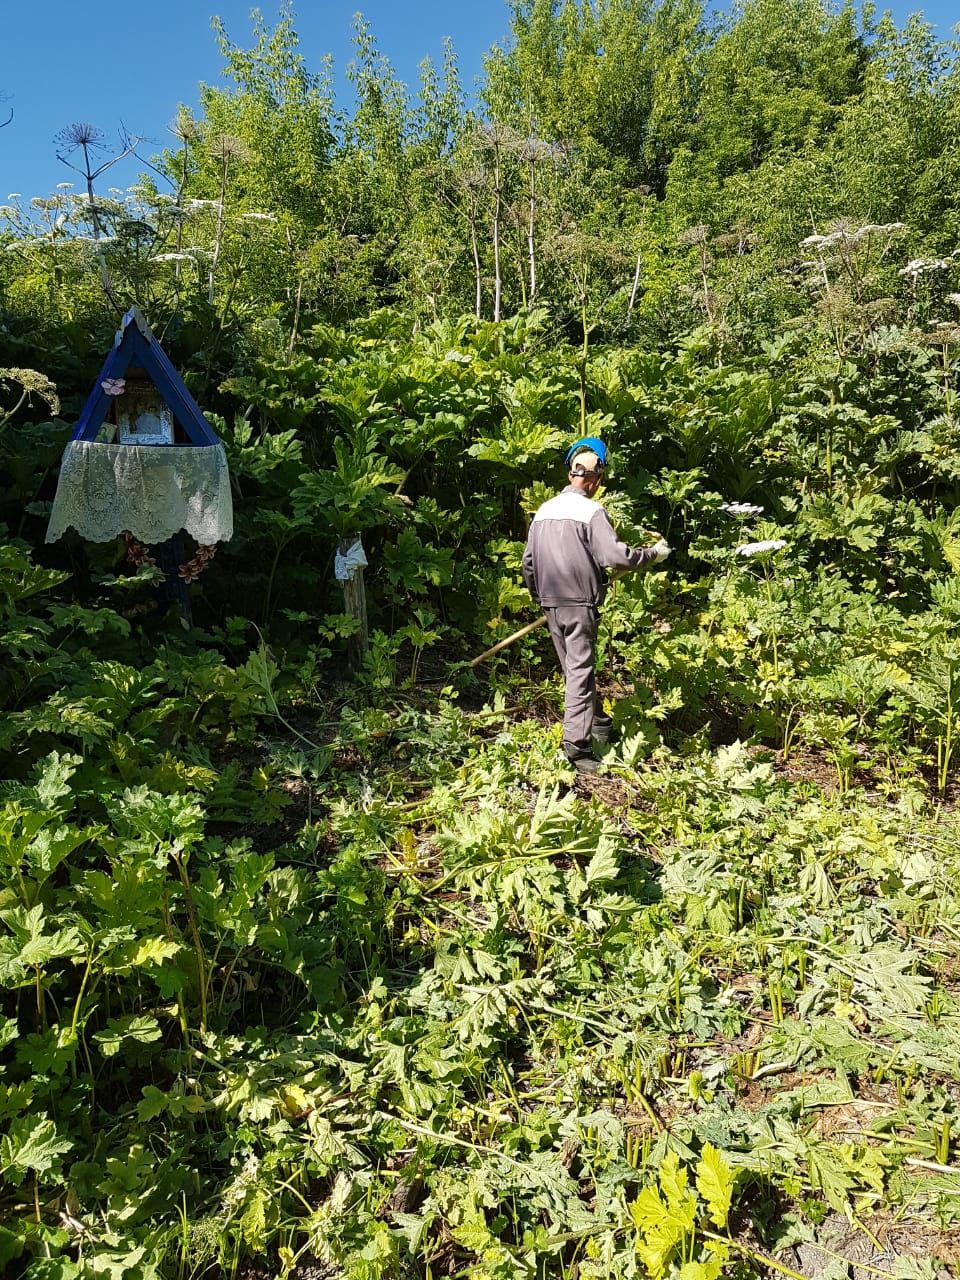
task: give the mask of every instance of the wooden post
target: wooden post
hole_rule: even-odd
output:
[[[159,584],[158,595],[158,605],[163,612],[175,603],[186,626],[192,625],[192,615],[187,582],[180,576],[179,568],[186,559],[182,534],[179,533],[150,549],[157,565],[164,574],[164,580]]]
[[[363,657],[369,646],[368,630],[363,568],[357,565],[353,570],[351,576],[343,580],[344,602],[344,610],[347,615],[358,620],[359,626],[355,634],[348,639],[348,653],[351,666],[356,670],[361,666]],[[345,557],[359,537],[341,538],[338,549],[340,555]]]

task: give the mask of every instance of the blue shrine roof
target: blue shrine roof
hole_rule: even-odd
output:
[[[131,365],[140,368],[148,375],[186,437],[188,445],[201,447],[218,444],[219,440],[180,376],[163,350],[139,309],[135,305],[124,316],[113,346],[90,393],[71,436],[71,440],[95,441],[109,411],[113,397],[107,395],[102,384],[106,381],[123,379]]]

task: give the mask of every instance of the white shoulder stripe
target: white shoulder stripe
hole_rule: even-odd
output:
[[[563,492],[543,504],[537,511],[534,517],[534,522],[554,520],[564,520],[588,523],[600,508],[600,504],[581,494]]]

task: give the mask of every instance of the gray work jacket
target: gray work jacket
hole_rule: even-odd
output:
[[[608,569],[635,569],[656,560],[656,553],[650,548],[632,549],[619,539],[604,508],[574,486],[569,486],[537,510],[530,528],[522,562],[524,580],[534,599],[545,608],[575,605],[599,605],[605,596]]]

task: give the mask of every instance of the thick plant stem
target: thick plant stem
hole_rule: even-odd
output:
[[[76,1038],[77,1030],[82,1003],[92,971],[94,954],[92,947],[87,958],[85,969],[77,996],[75,1001],[70,1030],[71,1038]]]
[[[200,1004],[200,1033],[205,1034],[207,1027],[207,991],[208,977],[206,957],[199,932],[196,907],[188,874],[182,858],[176,854],[172,854],[183,890],[189,930],[198,966],[198,984]]]
[[[532,157],[529,161],[529,201],[527,234],[528,248],[529,282],[528,305],[532,306],[536,300],[538,287],[535,250],[535,227],[537,206],[535,176],[535,162]]]
[[[11,419],[15,417],[26,401],[29,393],[25,388],[16,404],[12,409],[0,416],[0,427],[5,426]]]
[[[87,143],[82,145],[88,201],[96,246],[96,253],[101,283],[108,300],[118,313],[122,315],[122,308],[117,300],[101,243],[102,231],[97,210],[94,192],[93,181]]]
[[[208,304],[212,307],[214,303],[216,274],[222,247],[225,222],[225,207],[229,170],[229,156],[225,151],[222,158],[220,191],[214,245],[208,277]]]
[[[482,269],[477,234],[476,222],[475,217],[471,216],[469,224],[470,228],[471,248],[474,268],[475,284],[475,315],[477,320],[481,319],[482,297]]]
[[[952,664],[948,664],[947,689],[947,702],[942,754],[939,772],[938,783],[941,794],[945,792],[949,773],[949,769],[953,748],[953,682],[954,670]]]
[[[636,264],[635,272],[626,314],[628,319],[631,315],[634,308],[639,287],[642,263],[642,255],[638,254]]]
[[[728,1237],[709,1231],[703,1231],[702,1235],[704,1239],[721,1243],[754,1261],[758,1262],[784,1276],[790,1277],[790,1280],[809,1280],[803,1274],[752,1248]]]
[[[494,176],[494,206],[492,228],[492,232],[494,263],[494,297],[493,320],[498,322],[501,318],[502,284],[501,261],[501,235],[502,185],[499,150],[495,155]]]

